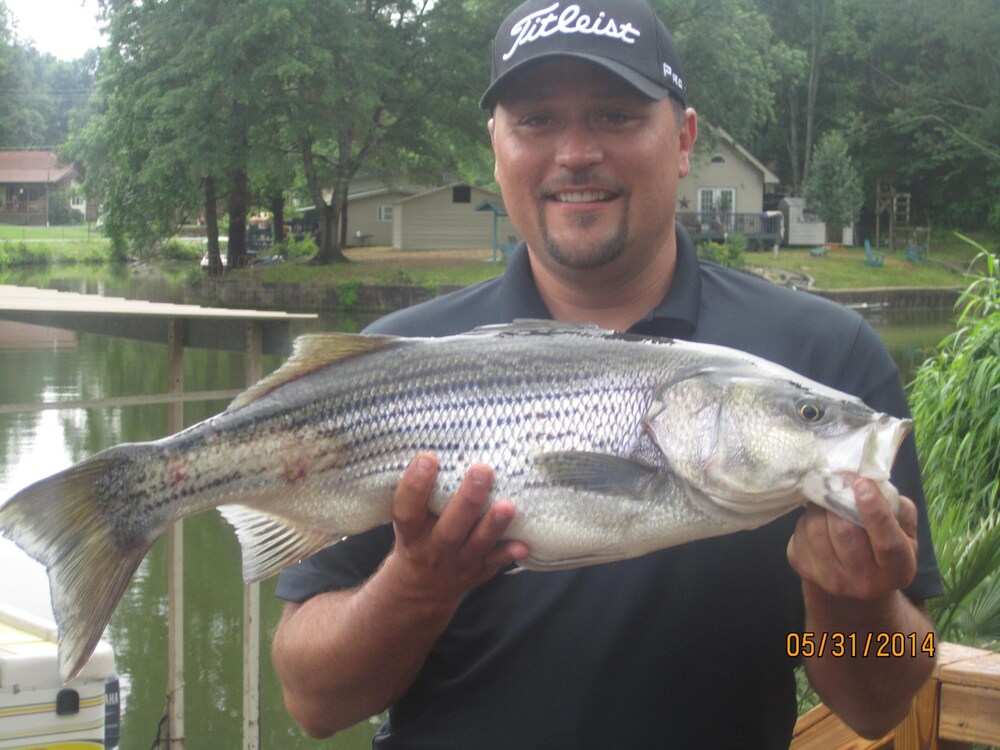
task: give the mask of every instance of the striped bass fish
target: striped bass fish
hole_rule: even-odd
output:
[[[481,462],[495,468],[492,499],[509,499],[518,510],[506,536],[526,543],[531,554],[520,566],[543,571],[621,560],[697,539],[755,528],[811,501],[860,524],[851,482],[859,475],[878,481],[890,502],[899,502],[888,473],[911,422],[872,411],[856,398],[811,381],[773,363],[725,347],[623,335],[594,327],[524,320],[433,340],[326,333],[299,337],[289,361],[241,395],[223,413],[159,441],[115,446],[20,491],[0,508],[0,532],[47,567],[59,635],[61,676],[70,680],[86,663],[134,572],[154,541],[173,521],[217,507],[236,530],[242,549],[244,579],[259,580],[341,539],[391,521],[391,497],[405,467],[420,450],[435,453],[440,465],[430,509],[439,514],[471,464]]]

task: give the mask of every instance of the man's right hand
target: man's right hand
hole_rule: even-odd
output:
[[[437,473],[437,460],[429,454],[421,454],[408,466],[394,495],[392,512],[396,543],[381,567],[359,588],[321,593],[300,604],[287,603],[275,636],[272,653],[290,715],[313,737],[325,737],[383,710],[409,689],[432,648],[446,628],[466,591],[485,582],[510,562],[527,557],[528,549],[522,542],[501,540],[515,512],[510,502],[500,501],[483,510],[489,499],[492,470],[480,464],[470,468],[456,493],[438,518],[427,507]]]
[[[435,456],[425,453],[418,456],[406,470],[394,496],[392,512],[396,543],[386,563],[407,589],[417,595],[456,601],[468,590],[487,581],[503,567],[528,555],[527,547],[521,542],[501,540],[514,515],[516,510],[509,502],[501,500],[483,510],[488,500],[493,478],[492,469],[480,463],[470,467],[455,495],[451,498],[439,518],[430,513],[428,505],[437,471]]]

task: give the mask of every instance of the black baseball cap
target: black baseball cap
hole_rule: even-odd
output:
[[[585,0],[569,3],[546,0],[528,0],[513,11],[500,26],[494,40],[491,81],[480,102],[481,109],[492,110],[503,86],[514,72],[541,60],[554,57],[570,57],[590,61],[615,74],[650,98],[662,99],[670,95],[685,105],[685,83],[675,45],[669,33],[646,0]]]

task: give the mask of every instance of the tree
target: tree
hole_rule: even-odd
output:
[[[838,131],[830,131],[822,137],[813,152],[810,176],[805,188],[806,206],[827,224],[827,240],[840,241],[844,227],[857,221],[864,200],[860,175],[849,155],[847,142]]]
[[[438,165],[464,151],[471,139],[484,144],[486,138],[482,120],[470,129],[470,117],[478,114],[474,98],[488,78],[487,50],[496,12],[491,4],[442,0],[436,3],[405,1],[375,3],[371,0],[285,0],[310,24],[289,24],[270,66],[283,97],[284,123],[280,134],[285,146],[301,155],[302,176],[318,219],[320,238],[317,262],[342,261],[340,230],[349,182],[363,167],[387,167],[398,173],[401,166],[412,166],[411,156],[420,153],[420,166]]]
[[[864,35],[860,48],[865,58],[867,92],[857,140],[867,160],[878,170],[877,176],[911,192],[917,212],[937,224],[972,228],[985,227],[992,216],[993,228],[1000,229],[1000,109],[1000,65],[996,50],[996,39],[1000,38],[1000,15],[993,0],[959,0],[950,4],[927,0],[888,0],[864,5],[866,15],[860,18],[859,27]]]
[[[675,40],[684,69],[689,102],[707,122],[723,128],[738,140],[747,141],[756,135],[774,115],[775,86],[787,61],[787,47],[775,38],[767,19],[758,8],[755,0],[654,0],[654,6]]]

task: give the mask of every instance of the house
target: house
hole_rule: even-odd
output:
[[[477,207],[488,201],[502,206],[501,194],[459,182],[428,190],[398,200],[394,205],[392,245],[394,249],[453,249],[491,247],[494,217],[491,212],[476,211]],[[501,243],[517,242],[519,238],[509,219],[502,216],[498,230]]]
[[[49,225],[52,208],[50,197],[53,192],[68,193],[71,207],[86,217],[87,206],[80,189],[81,177],[75,164],[60,164],[58,155],[51,151],[0,151],[0,223],[23,225]]]
[[[402,183],[388,182],[375,178],[362,178],[352,181],[348,198],[347,225],[347,235],[349,244],[362,245],[389,246],[393,245],[393,227],[396,202],[428,190],[429,188]]]
[[[677,218],[697,240],[723,241],[728,234],[739,233],[763,247],[781,241],[780,217],[776,212],[766,215],[763,208],[765,191],[776,189],[780,179],[722,128],[709,127],[709,137],[704,140],[708,148],[700,141],[696,146],[689,175],[679,182],[677,198]]]

